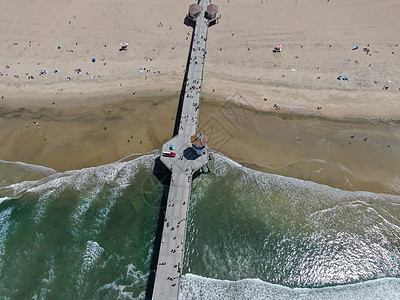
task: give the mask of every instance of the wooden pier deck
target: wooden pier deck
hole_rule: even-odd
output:
[[[178,299],[181,278],[184,259],[186,233],[192,178],[193,174],[208,163],[209,156],[207,146],[203,155],[197,156],[191,145],[190,138],[197,133],[204,65],[206,53],[206,46],[209,23],[210,22],[205,16],[207,6],[211,4],[211,0],[198,0],[201,10],[200,14],[195,21],[195,25],[187,75],[186,88],[182,106],[182,110],[178,133],[175,137],[163,145],[162,152],[169,152],[172,144],[176,157],[161,156],[161,160],[172,172],[160,248],[153,291],[153,299],[157,300]]]

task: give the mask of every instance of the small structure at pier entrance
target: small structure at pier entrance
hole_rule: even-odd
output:
[[[211,26],[219,22],[217,20],[221,18],[221,16],[218,12],[218,6],[214,4],[209,4],[207,7],[205,14],[205,18],[209,20],[209,26]]]
[[[201,9],[199,4],[195,3],[196,4],[191,4],[189,7],[189,11],[187,17],[192,20],[195,21],[199,16],[201,12]]]
[[[218,6],[214,4],[211,4],[207,6],[206,14],[206,18],[210,20],[210,22],[216,21],[216,20],[220,18],[220,15],[218,13]]]
[[[192,146],[196,152],[197,155],[200,156],[204,154],[205,148],[207,146],[208,142],[208,137],[201,133],[199,133],[192,136],[191,139]]]

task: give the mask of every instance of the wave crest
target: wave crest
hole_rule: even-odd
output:
[[[269,299],[273,300],[300,299],[315,299],[356,300],[361,299],[365,300],[386,299],[396,299],[400,288],[400,278],[389,278],[373,280],[365,282],[341,286],[318,288],[291,288],[276,284],[272,284],[258,279],[245,279],[237,281],[220,280],[207,278],[191,274],[185,274],[182,278],[181,284],[180,297],[181,300],[198,299],[210,300],[233,299],[242,300],[246,299],[253,300],[264,300]]]

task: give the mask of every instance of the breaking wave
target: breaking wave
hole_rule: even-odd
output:
[[[23,174],[23,169],[18,170],[20,178],[28,178],[34,169],[36,180],[8,181],[16,164],[7,164],[8,168],[1,171],[10,175],[0,189],[0,270],[9,270],[1,276],[0,294],[11,299],[22,299],[27,297],[57,299],[93,298],[98,299],[112,298],[143,299],[149,271],[157,222],[163,187],[152,173],[157,154],[149,154],[131,161],[118,162],[102,166],[59,173],[50,170],[27,166],[26,170],[27,174]],[[150,208],[146,202],[150,199],[156,205]],[[146,188],[146,198],[142,197]]]
[[[340,286],[320,288],[290,288],[283,286],[266,282],[259,279],[245,279],[237,281],[219,280],[207,278],[191,274],[185,274],[182,279],[180,295],[180,299],[184,300],[193,299],[216,300],[228,299],[245,300],[282,300],[303,299],[324,300],[328,299],[343,300],[356,300],[361,299],[365,300],[386,299],[398,299],[400,287],[400,278],[389,278],[373,280],[365,282]]]
[[[351,284],[386,277],[400,277],[400,196],[359,191],[354,193],[307,181],[264,173],[245,168],[216,153],[213,173],[197,178],[193,184],[185,257],[185,272],[196,274],[203,277],[236,281],[248,278],[258,278],[266,282],[294,288],[321,288],[326,286]]]
[[[306,181],[251,170],[219,154],[214,152],[213,172],[197,177],[193,182],[187,238],[181,299],[394,299],[400,287],[400,197],[392,195],[345,191]],[[1,273],[0,294],[15,299],[31,297],[43,298],[144,299],[152,254],[163,187],[152,173],[157,154],[149,154],[131,161],[118,162],[102,166],[59,173],[47,168],[0,161],[0,174],[8,174],[7,181],[0,184],[0,269]]]

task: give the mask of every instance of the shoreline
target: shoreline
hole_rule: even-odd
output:
[[[244,103],[232,98],[224,101],[203,98],[200,116],[199,130],[209,136],[210,148],[246,166],[260,171],[307,180],[347,190],[362,190],[381,193],[400,194],[400,180],[396,178],[400,172],[400,118],[374,119],[363,117],[329,117],[316,113],[306,113],[280,110],[260,111]],[[95,98],[87,100],[84,94],[80,99],[57,101],[54,105],[47,99],[41,98],[26,106],[26,100],[13,101],[14,105],[2,106],[0,121],[0,159],[8,161],[17,161],[45,166],[60,171],[103,165],[125,159],[134,153],[144,153],[157,150],[172,136],[179,96],[175,93],[170,95],[125,98],[121,95],[117,98],[104,96],[99,101]]]
[[[327,117],[343,118],[396,119],[400,118],[400,91],[386,91],[369,88],[342,89],[307,87],[296,85],[288,85],[284,83],[263,83],[251,81],[247,79],[241,80],[227,77],[223,79],[211,78],[205,81],[202,93],[203,97],[223,101],[234,101],[256,110],[269,112],[278,111],[305,114],[315,114]],[[157,78],[151,78],[147,81],[137,78],[126,80],[114,80],[101,83],[96,83],[85,81],[74,82],[69,88],[60,83],[52,83],[45,86],[40,84],[31,86],[5,85],[0,82],[1,91],[0,107],[17,105],[34,106],[45,106],[49,101],[62,103],[71,107],[79,105],[84,101],[84,105],[112,102],[132,98],[159,97],[168,97],[180,94],[183,78],[165,79],[167,75]]]
[[[235,160],[251,162],[268,167],[269,171],[348,189],[361,189],[399,193],[400,156],[399,152],[400,84],[400,42],[398,33],[400,2],[391,0],[373,1],[346,0],[324,1],[317,0],[303,1],[282,0],[253,2],[217,2],[222,19],[210,28],[204,72],[203,99],[200,116],[200,129],[210,136],[210,147]],[[60,0],[56,2],[3,0],[0,4],[3,13],[0,28],[0,114],[0,159],[26,162],[53,167],[59,171],[100,165],[116,161],[132,153],[141,153],[160,148],[163,142],[171,138],[191,40],[192,28],[183,24],[190,2],[150,0],[113,1],[97,0],[92,3],[75,0]],[[276,44],[283,44],[282,53],[272,53]],[[120,51],[121,42],[130,44],[126,51]],[[246,22],[237,21],[245,16]]]

